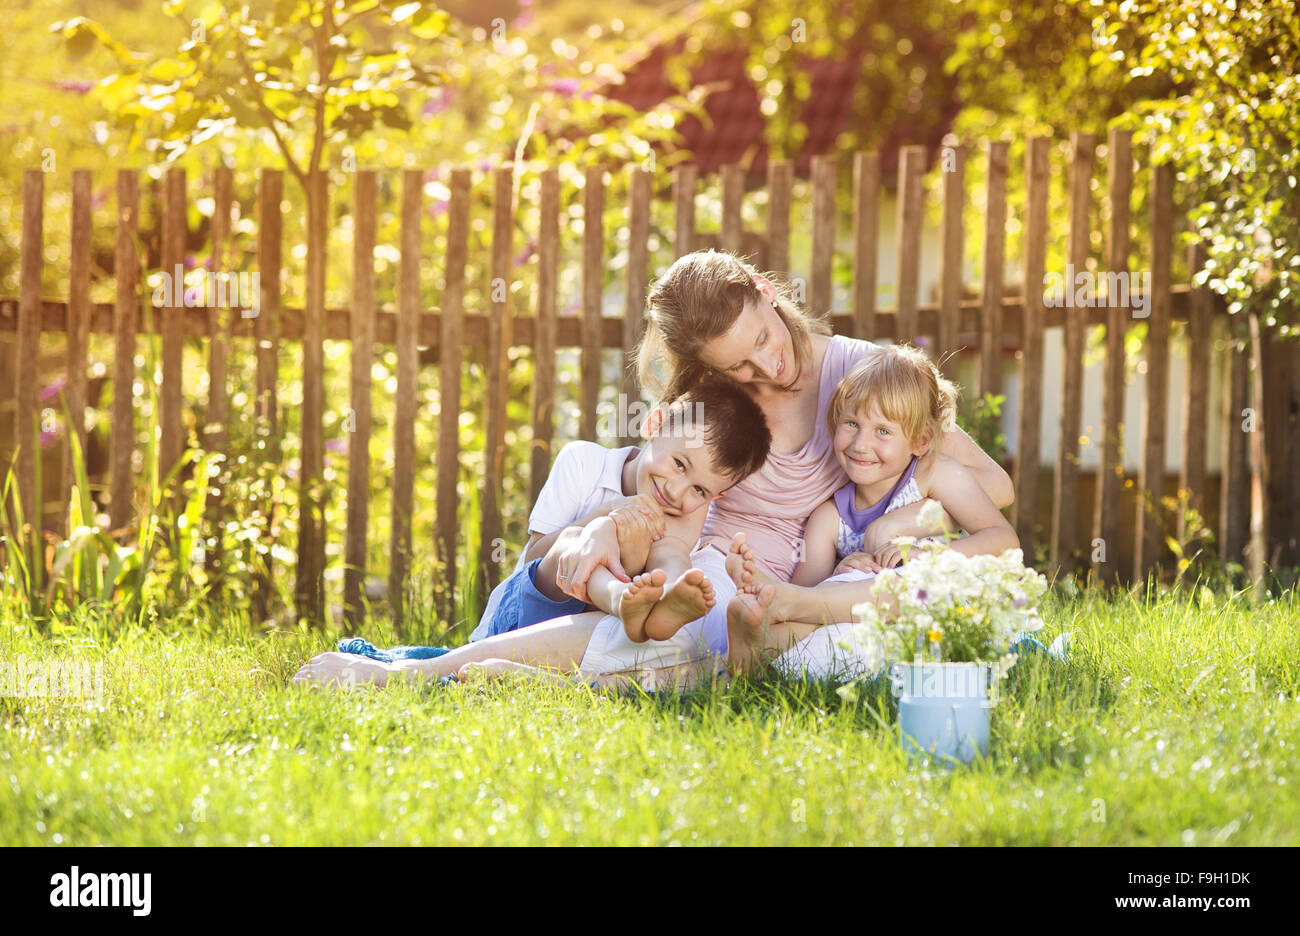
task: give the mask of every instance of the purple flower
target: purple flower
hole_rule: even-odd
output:
[[[67,383],[67,376],[60,376],[51,383],[39,391],[39,400],[43,402],[56,398],[66,387]]]
[[[928,592],[924,589],[917,589],[916,596],[918,600],[923,602],[928,600]]]
[[[492,160],[484,158],[479,161],[478,165],[479,171],[487,172],[491,171],[493,168]]]
[[[347,452],[348,448],[347,440],[343,439],[329,439],[324,444],[325,450],[334,452],[343,453]]]
[[[579,80],[574,78],[563,78],[550,82],[550,89],[566,96],[571,96],[577,93],[580,86]]]
[[[533,257],[536,247],[536,241],[530,239],[521,252],[514,258],[513,267],[517,268],[527,263]]]
[[[446,212],[449,202],[445,199],[436,199],[430,203],[429,212],[430,216],[435,218]]]
[[[1017,596],[1013,602],[1013,607],[1018,608],[1026,606],[1028,602],[1027,596],[1022,594]]]
[[[456,96],[454,90],[449,88],[442,88],[436,97],[432,98],[423,105],[421,112],[426,119],[431,118],[441,113],[450,107]]]
[[[53,429],[48,431],[42,431],[39,438],[41,448],[44,449],[51,447],[59,435],[59,429],[57,426]]]
[[[58,89],[65,91],[81,94],[88,93],[93,87],[93,82],[83,81],[59,81],[54,83]]]

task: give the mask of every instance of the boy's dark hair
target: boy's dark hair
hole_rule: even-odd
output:
[[[698,420],[704,427],[704,437],[714,468],[731,476],[733,486],[763,467],[772,443],[770,431],[762,410],[750,395],[736,382],[714,378],[705,378],[672,402],[665,405],[665,429],[690,428]]]

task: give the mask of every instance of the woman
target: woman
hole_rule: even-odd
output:
[[[749,264],[726,252],[702,251],[681,257],[651,289],[645,334],[635,356],[642,388],[661,399],[672,399],[707,374],[721,374],[747,388],[765,414],[774,441],[766,465],[712,505],[693,564],[708,575],[718,600],[707,617],[682,629],[673,641],[631,643],[616,617],[593,612],[570,616],[471,644],[434,659],[384,665],[343,654],[323,654],[298,673],[303,681],[383,680],[401,672],[440,677],[457,673],[467,664],[491,659],[593,674],[693,664],[756,649],[783,649],[813,628],[768,628],[761,625],[767,609],[753,600],[738,600],[724,564],[733,535],[744,532],[757,560],[773,578],[788,581],[800,557],[802,530],[813,510],[848,480],[833,453],[824,415],[839,379],[873,346],[869,342],[833,335],[825,322],[805,315],[773,284]],[[557,583],[564,592],[587,601],[586,584],[594,568],[603,565],[625,582],[616,536],[610,524],[593,524],[568,536],[558,564]],[[1006,507],[1014,496],[1011,480],[962,430],[945,431],[939,450],[970,468],[995,505]],[[847,608],[870,597],[871,582],[825,584],[791,599],[800,613],[785,616],[810,623],[847,620]],[[863,548],[870,552],[895,536],[928,533],[916,525],[920,504],[895,511],[870,528],[876,540]],[[727,632],[712,616],[728,616],[731,632],[742,636],[743,648],[709,646],[701,634]]]

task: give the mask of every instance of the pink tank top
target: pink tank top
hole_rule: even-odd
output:
[[[818,390],[817,418],[811,438],[800,450],[790,453],[770,451],[763,467],[727,492],[725,497],[711,503],[700,541],[727,553],[734,532],[744,532],[758,559],[768,573],[784,581],[789,581],[802,555],[797,548],[810,514],[849,480],[832,452],[830,433],[826,425],[826,413],[836,386],[852,367],[874,347],[870,342],[832,335],[823,359]]]

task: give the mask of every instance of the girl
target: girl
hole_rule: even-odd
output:
[[[967,535],[952,542],[952,548],[967,555],[994,554],[1020,546],[1012,527],[962,464],[939,453],[933,444],[955,412],[956,390],[921,350],[905,346],[886,346],[874,351],[853,368],[836,389],[826,416],[835,457],[850,480],[811,514],[805,535],[805,555],[791,578],[791,585],[810,588],[845,570],[843,561],[856,554],[862,562],[848,564],[868,573],[899,565],[904,558],[897,544],[889,543],[868,554],[862,547],[868,527],[888,512],[928,499],[936,500]],[[729,561],[729,569],[740,586],[771,583],[758,569],[752,550],[744,541],[744,534],[737,534],[731,551],[745,562]]]

